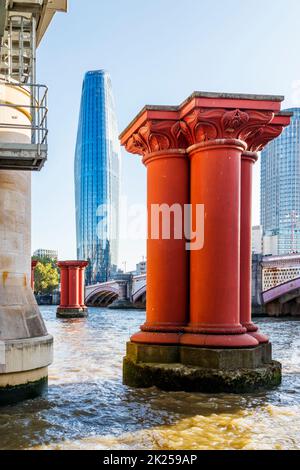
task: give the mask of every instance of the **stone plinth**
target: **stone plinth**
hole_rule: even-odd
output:
[[[181,390],[189,392],[218,393],[247,393],[270,388],[281,384],[281,364],[271,359],[271,350],[270,345],[262,345],[249,349],[219,349],[195,348],[175,346],[147,345],[128,343],[126,356],[123,365],[123,382],[128,386],[140,388],[145,388],[156,386],[163,390],[170,391],[176,391]]]

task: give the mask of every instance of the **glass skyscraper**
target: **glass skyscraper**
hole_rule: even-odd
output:
[[[271,142],[262,152],[261,161],[261,225],[263,226],[264,234],[268,236],[273,235],[278,237],[278,254],[285,254],[295,252],[300,252],[300,108],[293,108],[286,111],[293,112],[293,118],[290,126],[284,130],[280,137]]]
[[[108,73],[102,70],[87,72],[84,78],[83,84],[75,158],[75,190],[77,245],[77,255],[78,259],[88,260],[90,264],[86,272],[86,283],[90,285],[99,282],[104,282],[108,280],[113,266],[118,265],[118,245],[119,231],[118,227],[119,213],[120,181],[120,147],[118,137],[117,123],[111,81]]]

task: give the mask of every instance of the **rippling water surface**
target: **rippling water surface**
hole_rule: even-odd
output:
[[[162,392],[154,388],[145,390],[135,390],[122,385],[122,358],[124,354],[126,341],[144,320],[144,312],[134,311],[112,311],[105,309],[91,309],[89,319],[69,321],[56,320],[54,307],[43,307],[42,311],[50,333],[55,336],[55,363],[50,367],[49,388],[47,396],[13,406],[0,408],[0,449],[7,449],[174,449],[300,449],[300,321],[264,319],[258,322],[273,342],[274,356],[283,363],[284,379],[281,387],[266,393],[251,395],[210,395],[178,392],[174,393]]]

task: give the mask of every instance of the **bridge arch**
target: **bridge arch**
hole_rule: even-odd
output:
[[[146,284],[145,284],[136,291],[132,296],[132,300],[133,304],[138,303],[145,303],[146,301]]]
[[[100,285],[96,287],[92,291],[87,294],[85,301],[87,306],[100,307],[106,307],[113,303],[113,302],[119,298],[119,290],[117,287],[109,286],[104,286]]]

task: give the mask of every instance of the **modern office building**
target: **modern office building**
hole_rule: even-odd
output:
[[[268,256],[272,255],[274,256],[278,255],[278,235],[263,235],[263,228],[260,224],[260,226],[256,226],[252,227],[252,255],[261,255]]]
[[[274,246],[274,239],[277,244],[277,251],[273,245],[273,254],[284,254],[300,252],[300,108],[293,108],[288,111],[293,113],[291,125],[285,129],[280,137],[270,143],[263,151],[261,157],[261,225],[263,226],[264,236],[270,237]]]
[[[253,226],[252,229],[252,254],[262,254],[263,252],[263,231],[262,226]]]
[[[120,184],[120,153],[115,106],[109,74],[103,70],[87,72],[84,78],[83,86],[75,158],[75,189],[76,211],[77,247],[77,258],[89,261],[89,266],[86,271],[86,284],[90,285],[99,282],[103,282],[109,279],[111,274],[111,266],[118,264],[119,212]]]
[[[55,250],[43,249],[39,249],[35,251],[34,250],[33,256],[39,258],[46,258],[56,260],[58,259],[58,252]]]
[[[147,261],[144,260],[140,262],[136,265],[136,274],[139,275],[143,275],[147,273]]]

